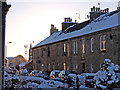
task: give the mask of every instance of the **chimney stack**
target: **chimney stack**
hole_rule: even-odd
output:
[[[109,12],[109,8],[107,8],[103,10],[100,9],[100,7],[96,7],[94,5],[92,9],[91,7],[90,17],[90,21],[92,21],[101,15],[106,13]]]
[[[50,35],[51,35],[56,32],[58,32],[58,29],[55,29],[57,28],[53,26],[55,25],[51,24]]]
[[[70,26],[77,23],[76,21],[74,22],[72,22],[72,18],[68,17],[66,17],[65,19],[64,17],[64,22],[62,22],[62,31],[63,31],[69,27]]]

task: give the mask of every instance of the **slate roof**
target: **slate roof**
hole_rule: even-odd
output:
[[[40,47],[40,46],[49,44],[57,42],[71,38],[72,38],[88,34],[93,33],[95,32],[104,30],[110,28],[117,26],[119,26],[120,24],[120,9],[117,10],[112,12],[109,12],[100,16],[93,21],[88,24],[88,26],[86,23],[86,26],[81,28],[77,30],[72,29],[75,30],[70,32],[67,30],[70,30],[70,27],[69,29],[62,32],[62,31],[57,32],[53,33],[53,34],[42,41],[33,47],[33,48]],[[76,26],[76,25],[72,25],[74,26],[69,26],[72,28]],[[81,25],[82,24],[77,24],[77,25]],[[65,31],[68,31],[66,34]]]

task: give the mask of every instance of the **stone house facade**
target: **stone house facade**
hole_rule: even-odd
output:
[[[76,25],[68,29],[63,30],[58,32],[53,33],[52,35],[41,42],[34,47],[33,48],[33,69],[40,70],[45,70],[49,71],[56,70],[70,70],[75,71],[78,73],[88,72],[88,73],[92,72],[96,72],[101,69],[102,65],[103,64],[105,59],[107,58],[111,59],[113,63],[120,65],[120,39],[119,41],[120,35],[120,23],[118,22],[120,10],[116,10],[118,11],[112,12],[109,15],[110,18],[107,18],[103,20],[99,21],[96,21],[106,16],[104,16],[97,19],[95,19],[95,21],[88,24],[89,25],[84,24],[86,25],[81,29],[71,32],[67,31],[75,27]],[[113,17],[117,17],[117,19],[114,19],[117,24],[115,25],[111,22],[112,23],[108,25],[108,27],[106,23],[107,22],[110,20],[112,20],[112,15],[116,15],[117,12],[118,14],[118,15]],[[102,29],[101,29],[100,25],[102,24],[106,24],[106,25],[102,25]],[[81,25],[83,24],[79,24],[79,26]],[[106,28],[103,29],[103,27],[104,27]],[[102,30],[96,30],[99,29],[100,29]],[[105,22],[103,21],[106,20]]]

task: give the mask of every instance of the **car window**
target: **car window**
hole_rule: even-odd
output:
[[[95,77],[93,76],[88,76],[87,79],[93,79]]]
[[[55,72],[55,77],[58,77],[59,72]]]
[[[66,71],[66,74],[64,75],[69,75],[70,73],[70,71]]]

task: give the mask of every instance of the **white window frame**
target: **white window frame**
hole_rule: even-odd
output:
[[[100,51],[102,51],[102,44],[103,46],[102,41],[102,36],[100,36]]]
[[[91,73],[93,73],[93,64],[91,64]]]
[[[75,55],[75,40],[73,44],[73,50]]]
[[[65,54],[67,49],[66,48],[66,43],[64,43],[64,52]]]
[[[91,38],[91,52],[95,52],[93,50],[93,38]]]
[[[74,41],[73,45],[74,47],[73,48],[74,54],[75,54],[79,53],[77,51],[77,41]]]

